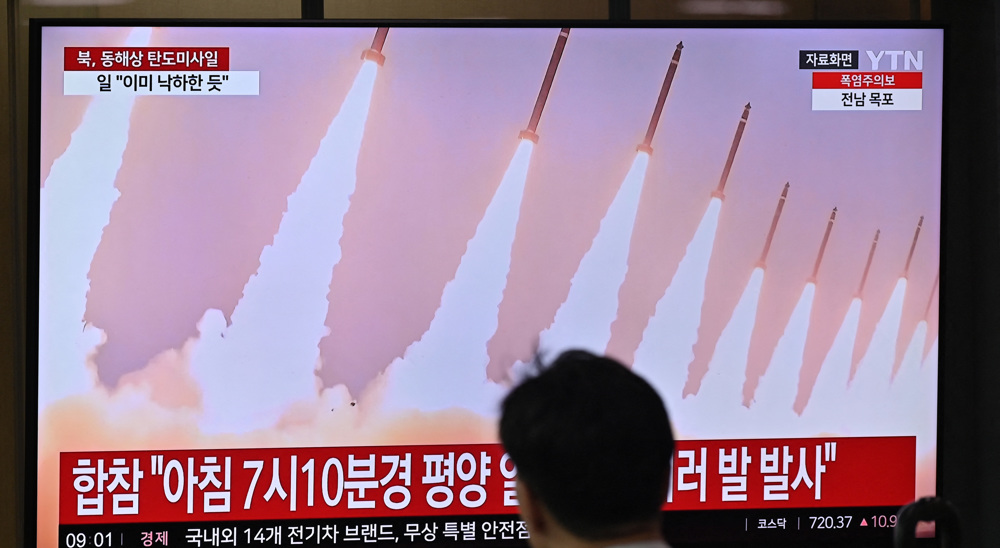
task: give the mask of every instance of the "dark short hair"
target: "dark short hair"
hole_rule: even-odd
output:
[[[580,350],[571,350],[561,354],[549,365],[511,390],[503,402],[499,437],[517,469],[518,475],[566,530],[585,539],[602,540],[631,533],[657,519],[668,490],[674,441],[667,413],[661,398],[647,382],[617,361]]]

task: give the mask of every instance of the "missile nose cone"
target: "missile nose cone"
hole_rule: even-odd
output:
[[[790,183],[786,182],[786,183],[783,189],[781,196],[783,198],[787,197],[787,194],[790,187]]]
[[[678,49],[682,49],[684,48],[683,41],[681,41],[677,44],[676,48]]]
[[[921,216],[919,219],[918,223],[918,227],[922,226],[922,224],[924,220],[924,216]]]
[[[749,101],[745,106],[745,109],[749,110],[750,108],[751,110],[751,105]]]
[[[880,233],[880,229],[877,229],[874,239],[876,241],[878,240]]]

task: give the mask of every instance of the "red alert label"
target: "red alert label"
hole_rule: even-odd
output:
[[[813,72],[812,77],[812,110],[922,110],[922,72],[862,72],[852,71],[850,72]]]
[[[229,71],[229,47],[65,47],[64,52],[64,71]]]

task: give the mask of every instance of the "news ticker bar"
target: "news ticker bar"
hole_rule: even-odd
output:
[[[527,547],[528,534],[525,524],[516,515],[468,515],[461,516],[360,518],[301,520],[272,520],[59,525],[59,548],[101,548],[135,546],[158,547],[168,546],[203,547],[325,546],[379,544],[414,546],[462,546]],[[868,541],[884,544],[892,535],[898,506],[874,507],[700,511],[672,511],[663,513],[663,527],[667,540],[676,546],[696,543],[766,542],[771,546],[808,541],[812,543],[849,542],[854,546],[862,546]]]

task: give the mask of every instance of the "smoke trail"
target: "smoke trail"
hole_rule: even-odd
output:
[[[714,352],[709,362],[708,371],[702,380],[698,394],[683,398],[680,404],[680,412],[674,415],[678,431],[693,434],[699,437],[720,438],[745,436],[747,410],[743,405],[743,393],[749,349],[765,272],[759,267],[753,270],[748,284],[736,306],[730,319],[718,338]]]
[[[927,321],[923,320],[918,324],[902,358],[900,367],[889,389],[891,406],[887,414],[889,422],[895,430],[888,432],[900,435],[911,435],[916,432],[917,440],[917,456],[921,457],[928,454],[933,454],[936,448],[937,403],[937,362],[936,347],[933,356],[926,361],[922,360],[923,350],[926,344],[928,329]],[[936,340],[932,344],[936,346]]]
[[[789,424],[794,417],[793,405],[798,391],[798,381],[802,363],[806,339],[809,331],[810,319],[815,292],[815,283],[807,282],[801,295],[776,346],[770,362],[756,390],[752,407],[759,424],[772,426],[781,432],[781,427]]]
[[[900,366],[892,380],[889,390],[889,409],[887,409],[887,421],[898,434],[903,435],[911,434],[919,429],[923,413],[922,408],[920,381],[921,355],[927,333],[927,321],[921,321],[916,328],[900,359]]]
[[[589,250],[584,256],[572,281],[567,299],[559,308],[551,326],[540,334],[540,348],[556,353],[572,348],[582,348],[603,355],[610,338],[611,325],[617,315],[618,305],[618,293],[627,273],[629,247],[649,157],[646,152],[638,152],[632,165],[604,218]]]
[[[917,435],[917,455],[935,454],[937,446],[937,436],[938,368],[939,357],[938,340],[936,336],[930,350],[919,371],[919,389],[922,403],[921,408],[922,412],[921,425]]]
[[[668,288],[658,302],[653,316],[648,323],[635,356],[634,370],[649,381],[666,401],[668,408],[681,400],[681,394],[687,378],[687,367],[693,359],[693,346],[697,338],[697,331],[700,324],[708,266],[714,243],[722,201],[718,198],[713,197]]]
[[[110,218],[111,211],[120,194],[114,185],[128,140],[131,114],[135,96],[96,95],[87,109],[66,150],[53,164],[40,194],[39,317],[39,409],[58,399],[87,391],[97,383],[96,371],[86,364],[104,339],[104,331],[84,322],[91,264]],[[152,28],[136,28],[128,36],[125,47],[149,45]]]
[[[850,377],[851,358],[860,320],[862,299],[855,297],[852,301],[840,328],[822,364],[806,406],[802,413],[802,422],[805,433],[812,435],[835,431],[837,427],[837,418],[841,412]]]
[[[895,345],[899,330],[907,282],[902,276],[898,281],[880,320],[877,324],[867,351],[861,361],[848,390],[843,415],[847,431],[854,435],[882,435],[887,425],[886,411],[892,368],[895,357]]]
[[[384,383],[380,394],[382,410],[410,410],[433,411],[454,407],[460,407],[488,416],[495,416],[499,399],[503,392],[500,386],[487,380],[486,369],[488,362],[487,344],[498,326],[498,312],[510,266],[511,254],[533,143],[525,138],[520,143],[511,162],[459,264],[454,278],[445,286],[440,304],[428,329],[419,340],[411,344],[402,357],[393,361],[377,382]]]
[[[200,425],[208,432],[244,432],[273,425],[292,403],[317,395],[316,369],[319,357],[319,342],[327,332],[325,322],[329,304],[327,298],[333,269],[341,257],[342,222],[356,184],[356,167],[377,71],[375,62],[366,61],[322,141],[316,154],[296,190],[288,197],[288,205],[272,244],[262,250],[259,269],[246,283],[242,296],[233,313],[231,325],[226,329],[220,312],[208,310],[200,326],[202,338],[192,357],[192,371],[203,390],[203,414]]]

